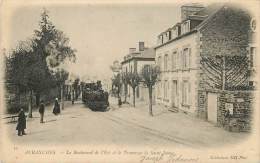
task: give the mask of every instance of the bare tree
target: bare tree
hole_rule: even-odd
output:
[[[132,87],[133,93],[133,105],[135,108],[135,96],[136,88],[139,84],[141,80],[141,78],[137,72],[128,72],[130,73],[126,73],[126,76],[128,84]]]
[[[122,81],[122,83],[124,86],[124,94],[125,100],[124,98],[124,103],[126,103],[127,95],[128,91],[127,93],[128,89],[127,87],[128,85],[127,77],[126,73],[122,73],[121,77]]]
[[[121,85],[122,87],[121,79],[121,75],[118,73],[112,80],[112,85],[116,87],[117,91],[116,89],[117,93],[116,91],[118,100],[118,105],[121,105],[120,93]]]
[[[144,85],[146,85],[148,89],[149,93],[149,115],[153,116],[152,107],[152,93],[153,87],[155,84],[159,75],[160,71],[159,72],[159,67],[155,65],[147,65],[143,67],[142,72],[142,76]]]

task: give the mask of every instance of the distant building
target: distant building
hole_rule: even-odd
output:
[[[144,66],[147,65],[155,64],[155,52],[154,48],[146,48],[144,42],[139,42],[139,47],[137,51],[136,48],[129,48],[129,54],[126,55],[121,63],[122,67],[122,73],[133,72],[137,72],[135,73],[141,74],[141,71]],[[136,89],[136,99],[148,101],[148,89],[142,84],[144,83],[140,83],[138,87]],[[126,91],[128,96],[128,99],[132,98],[133,94],[132,89],[128,84],[127,89],[122,88],[123,90],[123,94],[122,92],[123,96],[125,91]]]
[[[181,7],[181,21],[159,34],[157,44],[155,48],[156,54],[156,64],[159,65],[161,72],[159,81],[156,87],[156,99],[157,103],[162,104],[174,110],[180,110],[192,114],[202,116],[212,122],[216,122],[219,114],[214,108],[218,106],[210,106],[211,94],[207,91],[220,90],[227,90],[231,91],[238,90],[251,90],[250,85],[254,85],[250,79],[250,67],[247,63],[254,63],[255,50],[256,44],[250,42],[251,35],[254,33],[250,27],[250,22],[252,22],[252,17],[247,10],[234,6],[218,4],[213,4],[206,7],[196,4],[191,5],[186,5]],[[213,105],[217,105],[216,101]]]

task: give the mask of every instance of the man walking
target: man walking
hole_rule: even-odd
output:
[[[40,107],[39,106],[40,119],[40,123],[44,123],[43,120],[43,119],[45,108],[43,101],[44,100],[41,100]]]

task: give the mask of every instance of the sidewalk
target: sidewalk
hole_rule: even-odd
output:
[[[159,132],[164,135],[170,136],[178,140],[186,142],[186,143],[200,147],[214,147],[224,145],[234,145],[246,139],[249,133],[235,133],[229,132],[206,121],[200,119],[196,117],[185,114],[180,112],[176,113],[171,112],[166,108],[162,106],[158,105],[153,105],[153,117],[149,116],[148,109],[148,105],[144,102],[136,102],[136,108],[128,104],[124,104],[119,108],[117,104],[117,99],[110,98],[110,103],[111,107],[110,114],[117,117],[135,124],[139,126],[155,130]]]
[[[46,117],[51,117],[49,116],[53,117],[53,113],[52,113],[54,105],[54,103],[50,103],[52,104],[45,105],[44,119],[46,120]],[[34,108],[32,111],[32,118],[27,117],[27,121],[32,121],[36,119],[40,119],[39,109],[38,108]],[[65,109],[68,108],[72,106],[72,102],[70,101],[64,101],[64,109],[63,111],[60,107],[61,114],[60,112],[61,115],[68,114],[68,111],[70,111]],[[24,113],[27,115],[28,115],[28,112]],[[77,101],[74,104],[74,106],[77,102]],[[60,102],[59,103],[61,106]]]

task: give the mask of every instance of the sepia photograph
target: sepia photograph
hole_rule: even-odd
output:
[[[51,1],[35,0],[37,1],[0,0],[0,52],[1,56],[0,89],[0,163],[63,162],[69,163],[84,162],[175,163],[260,163],[258,84],[258,64],[257,60],[259,29],[258,23],[260,5],[259,1],[200,1],[196,0],[182,1],[115,1],[111,0],[81,1],[57,0]]]

